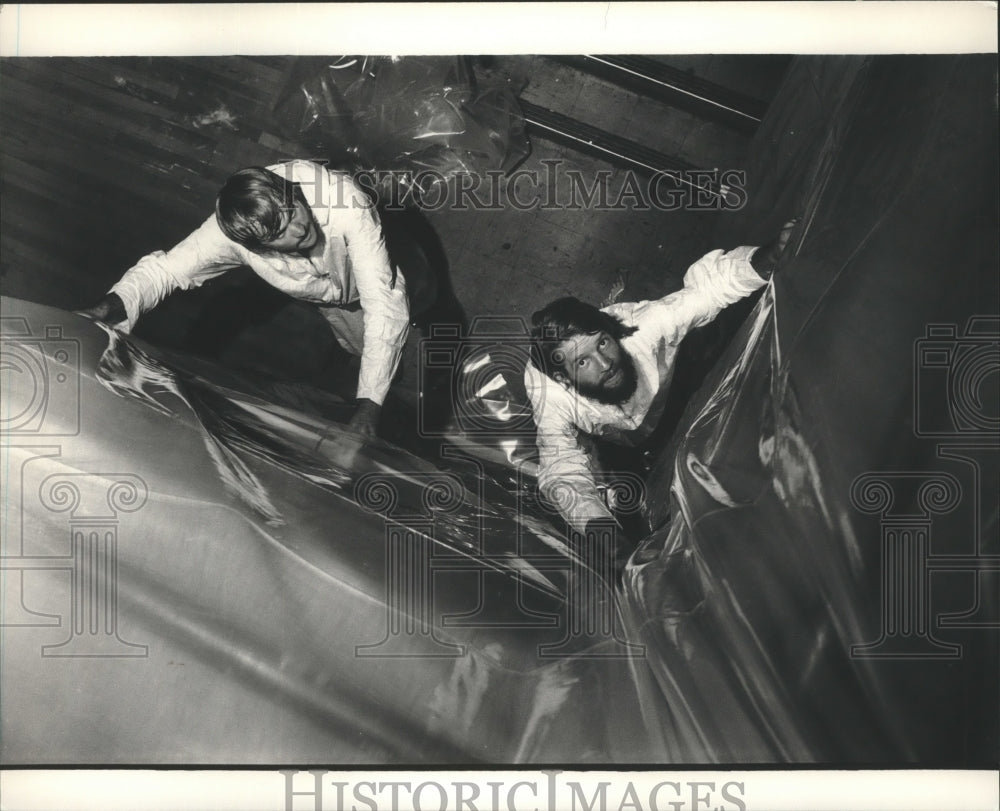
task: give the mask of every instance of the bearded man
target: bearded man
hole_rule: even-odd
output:
[[[688,268],[682,289],[657,300],[614,304],[601,310],[570,296],[556,300],[532,316],[533,360],[526,366],[525,383],[533,408],[539,459],[538,485],[542,495],[552,502],[572,529],[586,535],[588,522],[599,522],[602,527],[615,520],[596,483],[597,466],[591,438],[637,447],[652,434],[663,412],[681,341],[689,331],[712,321],[723,308],[753,293],[768,281],[797,221],[787,222],[778,238],[764,248],[745,246],[726,252],[715,249]]]

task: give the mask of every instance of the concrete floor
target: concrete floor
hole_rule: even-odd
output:
[[[485,211],[445,209],[426,212],[446,251],[454,290],[470,317],[483,316],[529,319],[532,313],[554,299],[568,294],[598,305],[605,303],[618,281],[626,280],[619,300],[638,300],[663,296],[681,287],[684,271],[695,260],[715,246],[711,235],[724,211],[665,210],[641,205],[615,209],[593,205],[573,210],[562,204],[572,199],[568,169],[587,179],[608,173],[609,200],[615,200],[629,170],[536,137],[531,140],[531,153],[517,168],[528,175],[514,192],[518,200],[557,201],[525,210],[503,194],[500,208]],[[540,56],[497,57],[477,66],[479,82],[507,82],[523,99],[637,142],[705,169],[740,169],[751,138]],[[700,56],[663,58],[670,65],[766,101],[775,94],[788,61],[782,57],[730,57]],[[400,378],[400,393],[405,393],[414,377],[406,372]],[[403,366],[411,366],[417,357],[410,345]],[[556,192],[552,198],[553,164]]]
[[[428,214],[447,251],[457,294],[471,313],[527,315],[554,297],[570,294],[598,304],[609,294],[620,270],[630,271],[624,298],[661,297],[677,287],[688,264],[713,247],[709,238],[719,212],[646,210],[554,209],[519,210],[507,204],[502,211],[435,211]],[[524,81],[521,98],[707,169],[741,168],[749,137],[541,57],[499,57],[486,72],[487,79],[509,78],[513,87]],[[756,58],[755,71],[735,57],[702,56],[669,58],[668,64],[766,100],[776,91],[785,63],[773,57]],[[607,186],[614,191],[622,187],[625,169],[534,137],[530,156],[518,167],[539,177],[538,198],[547,199],[546,161],[558,160],[558,201],[570,200],[565,170],[575,170],[590,179],[602,171],[612,173]],[[522,183],[521,200],[531,196]]]

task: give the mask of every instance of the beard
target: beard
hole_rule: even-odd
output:
[[[638,383],[638,377],[634,362],[630,355],[623,349],[618,363],[608,376],[613,377],[619,369],[622,373],[620,381],[613,385],[603,382],[592,384],[578,384],[577,388],[580,394],[598,401],[603,404],[619,406],[629,400],[636,391]]]

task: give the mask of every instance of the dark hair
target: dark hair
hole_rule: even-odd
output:
[[[236,172],[229,177],[218,194],[216,202],[216,218],[220,228],[228,238],[253,251],[261,249],[263,244],[278,236],[282,228],[284,216],[294,205],[296,201],[305,202],[298,184],[262,167],[249,167]]]
[[[625,325],[620,319],[574,297],[568,296],[556,300],[532,315],[531,346],[532,360],[539,369],[551,376],[556,371],[563,371],[561,359],[553,357],[553,349],[565,340],[581,335],[591,335],[605,332],[617,341],[635,333],[639,327]]]

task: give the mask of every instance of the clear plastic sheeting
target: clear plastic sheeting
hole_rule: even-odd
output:
[[[517,388],[521,333],[479,333],[445,353],[459,419],[429,452],[415,439],[359,440],[345,429],[351,406],[173,357],[66,311],[3,299],[3,628],[0,676],[0,754],[5,764],[478,764],[811,764],[994,767],[999,754],[1000,546],[996,494],[1000,489],[1000,315],[998,309],[996,58],[970,56],[797,59],[749,151],[747,208],[724,221],[719,246],[761,242],[793,215],[802,221],[773,278],[684,412],[674,437],[652,453],[645,508],[649,528],[616,584],[594,570],[532,494],[528,421]]]
[[[750,150],[748,208],[723,224],[719,244],[765,238],[793,215],[802,222],[771,282],[688,408],[671,445],[658,457],[648,480],[650,519],[656,529],[630,560],[622,593],[630,632],[650,653],[636,671],[647,730],[677,760],[705,762],[786,762],[996,765],[998,753],[1000,531],[995,506],[1000,484],[1000,321],[997,317],[996,57],[798,58]]]
[[[602,762],[658,758],[628,731],[641,727],[627,662],[636,653],[624,640],[612,584],[598,576],[552,525],[545,510],[508,490],[488,465],[452,442],[437,465],[385,440],[354,438],[341,422],[317,415],[338,405],[282,385],[252,384],[206,362],[185,362],[78,316],[27,302],[3,299],[4,494],[4,620],[0,751],[5,764],[348,763]],[[615,696],[615,717],[593,718],[593,695]]]
[[[274,105],[273,115],[288,137],[304,141],[335,163],[361,174],[364,184],[387,202],[421,201],[425,194],[442,194],[441,184],[461,175],[484,175],[488,171],[508,171],[529,154],[530,148],[517,99],[506,85],[479,86],[466,57],[413,56],[401,57],[342,57],[300,58]]]
[[[523,550],[537,543],[571,557],[574,553],[545,523],[544,515],[533,515],[506,494],[473,469],[456,468],[464,474],[443,472],[428,462],[380,440],[357,437],[340,425],[313,419],[267,401],[226,389],[180,370],[142,350],[137,343],[116,330],[100,325],[109,336],[109,344],[98,362],[96,380],[117,395],[140,401],[167,417],[178,415],[164,403],[184,404],[196,421],[215,471],[231,495],[270,526],[281,527],[289,523],[252,467],[255,458],[382,512],[402,511],[406,516],[427,512],[437,539],[460,549],[474,550],[500,566],[514,566],[519,573],[554,589],[550,581],[522,559],[490,554],[497,541],[508,550],[510,533],[520,536]]]

